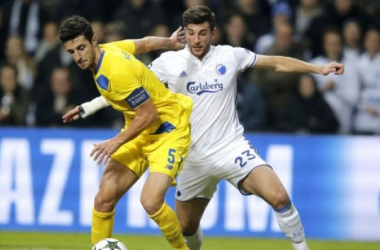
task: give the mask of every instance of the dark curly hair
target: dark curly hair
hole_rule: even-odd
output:
[[[79,36],[84,35],[85,39],[92,43],[92,39],[94,34],[93,30],[89,22],[84,18],[80,16],[72,16],[64,21],[60,29],[60,39],[62,43],[65,43],[70,40],[74,39]]]
[[[200,6],[195,6],[188,9],[184,12],[182,16],[183,22],[184,27],[185,27],[189,24],[201,24],[205,22],[208,22],[211,30],[215,29],[215,16],[214,14],[209,7],[202,5],[198,5]]]

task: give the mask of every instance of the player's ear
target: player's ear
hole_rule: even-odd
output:
[[[92,43],[94,46],[97,45],[97,38],[95,34],[94,34],[92,38]]]
[[[216,26],[215,28],[211,30],[211,37],[212,39],[215,35],[217,31],[217,30]]]

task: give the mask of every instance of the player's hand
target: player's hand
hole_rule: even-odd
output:
[[[331,73],[334,73],[336,75],[342,75],[344,72],[344,65],[341,64],[336,62],[331,62],[322,68],[322,73],[323,75],[327,75]]]
[[[185,47],[185,43],[186,39],[185,37],[185,33],[184,28],[183,30],[181,26],[174,32],[173,33],[170,38],[172,42],[171,47],[172,50],[179,50]]]
[[[93,157],[93,160],[98,162],[97,163],[99,166],[103,161],[104,165],[105,165],[112,154],[117,151],[117,150],[122,144],[118,142],[114,139],[110,139],[99,144],[94,144],[94,148],[91,152],[90,156]]]
[[[79,116],[80,111],[79,106],[76,106],[76,107],[67,112],[62,118],[63,119],[63,123],[68,123],[72,121],[77,120],[80,118],[80,114]]]

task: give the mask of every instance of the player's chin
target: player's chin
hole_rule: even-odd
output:
[[[197,49],[193,48],[192,53],[193,51],[193,55],[198,56],[202,56],[204,54],[204,50],[202,49]]]
[[[77,63],[77,64],[79,67],[80,68],[84,70],[85,70],[89,69],[90,65],[89,63],[83,62],[81,63]]]
[[[90,68],[89,65],[77,65],[83,70],[88,70]]]

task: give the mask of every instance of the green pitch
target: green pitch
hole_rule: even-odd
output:
[[[51,249],[58,250],[91,250],[89,242],[90,238],[90,234],[54,233],[42,233],[8,232],[0,231],[0,250],[47,250]],[[247,238],[219,238],[206,236],[203,249],[210,250],[292,250],[291,244],[285,239],[269,239]],[[163,237],[155,236],[115,235],[114,237],[125,243],[129,250],[170,250],[170,247]],[[380,242],[352,242],[309,240],[309,246],[311,250],[380,250]]]

